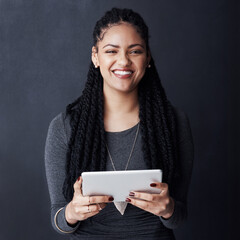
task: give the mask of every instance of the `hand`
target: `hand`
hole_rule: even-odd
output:
[[[168,184],[164,183],[157,182],[155,183],[150,184],[151,187],[154,187],[159,189],[162,191],[158,194],[154,194],[141,192],[130,192],[129,196],[126,200],[126,202],[128,202],[135,206],[154,214],[154,215],[161,216],[166,219],[171,217],[174,211],[174,201],[169,195]]]
[[[114,201],[113,197],[109,196],[83,196],[82,193],[82,177],[79,177],[77,181],[75,182],[74,187],[74,195],[72,201],[67,205],[65,213],[65,217],[67,222],[72,225],[80,221],[84,220],[97,214],[104,208],[106,207],[106,203]]]

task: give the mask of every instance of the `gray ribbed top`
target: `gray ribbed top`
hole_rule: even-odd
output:
[[[63,112],[53,119],[50,124],[46,141],[45,152],[45,161],[46,173],[51,203],[51,219],[54,229],[61,233],[56,227],[54,223],[54,217],[57,211],[62,207],[64,207],[59,213],[57,219],[57,223],[60,228],[67,232],[74,232],[69,234],[70,239],[166,239],[174,239],[172,229],[177,227],[187,217],[187,193],[192,170],[193,152],[193,145],[191,132],[189,122],[187,116],[182,112],[176,109],[178,124],[178,138],[179,152],[182,174],[180,181],[174,185],[176,189],[172,189],[173,197],[175,200],[175,209],[171,218],[167,220],[140,209],[130,204],[129,203],[123,216],[118,212],[113,203],[109,203],[100,213],[86,220],[81,222],[74,228],[68,225],[65,219],[65,208],[67,204],[62,193],[62,187],[65,177],[65,168],[67,145],[71,132],[69,121],[65,118]],[[107,144],[117,170],[124,170],[128,159],[137,129],[137,124],[134,127],[120,132],[106,132]],[[140,130],[129,165],[128,170],[147,169],[143,156],[141,145],[141,133]],[[113,170],[109,157],[107,157],[107,170]]]
[[[135,126],[129,129],[119,132],[106,132],[106,138],[108,147],[115,166],[116,170],[125,170],[126,165],[131,151],[136,134],[137,128],[138,125],[135,125]],[[140,130],[139,130],[134,149],[130,160],[128,166],[127,170],[134,170],[147,169],[146,165],[144,162],[143,155],[141,149],[141,135]],[[110,160],[109,155],[107,155],[107,163],[106,170],[108,171],[112,171],[114,170],[112,166],[112,164]]]

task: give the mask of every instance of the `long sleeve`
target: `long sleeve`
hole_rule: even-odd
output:
[[[64,121],[64,117],[63,113],[59,113],[50,123],[46,140],[45,149],[45,167],[48,186],[51,204],[51,222],[53,227],[57,232],[62,233],[70,233],[75,231],[79,227],[80,221],[75,227],[71,227],[67,222],[65,218],[65,210],[67,203],[62,193],[62,188],[65,177],[65,167],[67,148],[67,136]],[[63,208],[57,215],[56,220],[55,217],[56,213],[62,208]]]
[[[65,208],[67,203],[62,193],[62,187],[65,177],[65,170],[66,156],[69,138],[69,124],[66,120],[64,114],[60,114],[54,118],[50,124],[47,136],[45,150],[45,163],[47,180],[51,203],[51,220],[53,227],[57,232],[62,233],[68,232],[69,233],[74,232],[74,234],[81,235],[81,239],[88,239],[90,232],[92,236],[99,236],[99,231],[101,236],[105,236],[112,233],[113,239],[121,233],[118,230],[125,224],[125,234],[130,238],[132,231],[137,232],[139,236],[147,230],[151,236],[155,236],[159,223],[154,216],[137,208],[128,207],[126,215],[120,215],[116,208],[110,204],[97,215],[84,221],[78,223],[76,227],[69,226],[65,218]],[[182,111],[177,111],[178,152],[181,171],[179,181],[175,182],[171,188],[171,195],[175,201],[175,207],[173,215],[168,219],[159,218],[166,228],[162,228],[158,231],[167,236],[172,235],[171,230],[179,226],[187,217],[187,196],[188,188],[191,176],[193,156],[193,145],[191,131],[187,116]],[[133,169],[146,169],[145,165],[141,163],[141,151],[136,151],[135,157],[130,166]],[[121,136],[114,146],[120,146],[124,138],[127,143],[126,137],[131,139],[131,130],[124,131],[124,135]],[[63,208],[57,215],[56,221],[58,228],[54,221],[56,213]],[[146,225],[146,219],[155,224]],[[141,146],[140,137],[136,146]],[[109,138],[109,143],[114,143],[113,139]],[[118,150],[118,152],[125,151],[124,145],[122,150]],[[117,219],[118,224],[112,224]],[[146,229],[143,228],[143,221],[146,226]],[[134,227],[128,228],[129,224]],[[103,221],[105,224],[98,224]]]
[[[178,146],[178,153],[180,172],[180,177],[174,182],[170,191],[175,202],[175,206],[173,215],[169,219],[165,219],[161,217],[160,218],[163,224],[168,228],[173,229],[178,227],[182,222],[186,220],[187,216],[187,200],[188,190],[190,182],[192,171],[193,162],[194,154],[194,148],[192,135],[189,120],[185,113],[177,109],[175,109],[177,120],[177,126],[178,140],[177,138]]]

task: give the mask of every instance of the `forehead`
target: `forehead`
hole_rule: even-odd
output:
[[[138,43],[143,44],[145,43],[141,36],[137,31],[135,27],[134,28],[131,24],[125,23],[120,23],[122,24],[112,26],[109,28],[105,30],[103,30],[103,39],[99,41],[98,42],[98,46],[101,46],[110,43],[108,44],[125,45],[129,45]]]

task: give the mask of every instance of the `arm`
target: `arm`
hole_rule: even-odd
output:
[[[80,226],[82,221],[99,213],[99,211],[106,207],[106,203],[114,201],[110,196],[97,196],[91,197],[82,195],[81,184],[82,186],[82,181],[80,177],[76,181],[74,185],[74,193],[72,201],[67,203],[62,193],[62,188],[65,177],[65,168],[66,156],[68,145],[68,141],[67,136],[69,136],[69,121],[66,125],[66,129],[64,123],[63,114],[60,114],[54,118],[50,124],[46,141],[45,152],[45,163],[46,173],[50,197],[51,203],[51,221],[54,229],[60,233],[73,233]]]
[[[177,138],[179,163],[177,167],[180,168],[180,177],[174,180],[169,189],[168,184],[156,182],[151,184],[152,187],[157,188],[161,190],[160,194],[152,194],[132,191],[126,201],[144,210],[152,213],[155,215],[159,216],[164,226],[168,228],[173,229],[179,226],[187,217],[187,197],[188,189],[190,181],[192,169],[193,155],[193,145],[191,131],[188,118],[183,112],[177,110],[177,124],[178,140]]]
[[[187,200],[188,190],[190,182],[192,171],[193,162],[194,154],[194,148],[192,135],[189,120],[186,114],[181,111],[176,110],[177,120],[178,144],[179,148],[178,151],[179,162],[179,166],[181,170],[181,176],[177,180],[177,181],[173,183],[172,189],[170,191],[171,195],[175,202],[174,211],[171,217],[167,219],[160,217],[163,224],[168,228],[174,229],[178,227],[187,217]]]
[[[60,233],[69,233],[73,232],[77,229],[80,224],[80,222],[74,226],[69,225],[66,220],[65,216],[65,212],[67,203],[62,193],[62,187],[65,177],[65,167],[67,147],[67,138],[64,123],[63,114],[60,114],[51,121],[49,127],[45,147],[45,167],[48,186],[50,196],[51,204],[51,222],[55,230]]]

